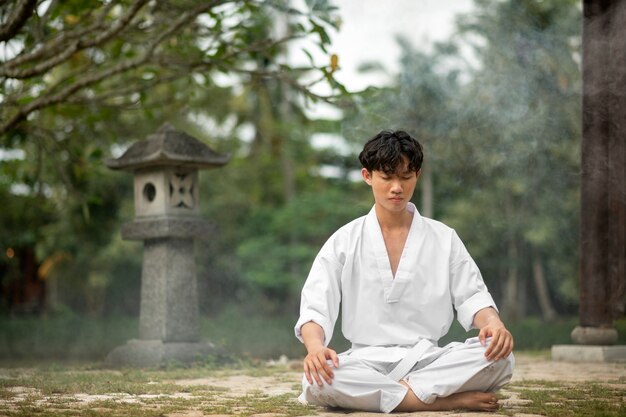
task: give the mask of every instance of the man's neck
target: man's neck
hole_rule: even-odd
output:
[[[413,213],[406,208],[402,211],[394,212],[386,210],[378,205],[376,205],[375,208],[376,213],[379,224],[382,230],[386,230],[409,229],[412,222],[413,217]]]

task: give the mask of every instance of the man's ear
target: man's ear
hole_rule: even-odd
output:
[[[372,176],[370,172],[365,168],[362,168],[361,172],[363,179],[367,184],[371,186],[372,184]]]
[[[421,167],[418,171],[417,169],[416,175],[416,179],[419,180],[421,173]]]

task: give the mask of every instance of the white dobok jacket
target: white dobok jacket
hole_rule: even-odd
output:
[[[467,330],[472,328],[474,315],[482,308],[496,306],[483,281],[480,271],[453,229],[437,221],[422,217],[411,202],[407,208],[415,213],[394,279],[381,231],[374,207],[368,214],[349,223],[341,228],[328,239],[315,259],[302,291],[300,316],[295,328],[296,336],[302,341],[301,326],[312,320],[324,329],[326,346],[331,339],[341,304],[343,334],[352,344],[352,350],[364,359],[394,362],[403,358],[408,348],[425,338],[435,343],[449,331],[456,309],[458,322]]]

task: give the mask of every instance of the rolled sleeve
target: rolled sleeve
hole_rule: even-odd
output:
[[[492,307],[497,310],[495,303],[489,292],[484,291],[476,293],[461,304],[462,305],[457,306],[457,319],[466,331],[474,328],[473,323],[475,314],[483,308]]]
[[[327,346],[333,334],[334,327],[330,321],[325,317],[321,314],[318,313],[308,312],[308,314],[300,317],[296,324],[294,328],[295,335],[303,344],[304,342],[301,330],[302,326],[307,323],[312,322],[316,323],[323,329],[325,337],[324,344]]]

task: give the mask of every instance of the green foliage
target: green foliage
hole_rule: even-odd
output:
[[[476,260],[499,307],[513,319],[542,313],[532,266],[542,266],[550,300],[559,314],[574,314],[577,300],[580,109],[580,7],[572,0],[477,1],[476,12],[458,19],[454,41],[434,45],[430,53],[417,50],[404,39],[399,39],[401,72],[388,88],[373,88],[350,98],[352,106],[344,121],[309,119],[306,100],[320,100],[308,87],[324,81],[336,95],[346,90],[332,78],[334,67],[317,64],[308,50],[309,66],[291,68],[284,53],[293,40],[307,38],[310,47],[328,50],[331,31],[341,26],[335,8],[326,1],[309,1],[299,10],[289,1],[221,1],[214,3],[188,0],[184,2],[147,2],[118,34],[88,48],[84,48],[38,75],[2,81],[1,119],[6,122],[35,102],[43,105],[7,128],[0,138],[0,149],[22,151],[19,158],[0,162],[0,248],[35,249],[36,266],[58,298],[48,300],[48,309],[69,309],[93,316],[138,313],[141,244],[120,241],[119,226],[133,217],[131,181],[129,174],[114,174],[103,167],[102,160],[148,134],[166,120],[233,158],[227,167],[201,174],[202,215],[216,225],[212,239],[198,244],[200,311],[213,317],[233,314],[225,307],[234,303],[248,316],[273,313],[292,317],[297,314],[298,294],[312,260],[324,241],[341,225],[367,212],[372,204],[368,188],[348,178],[363,142],[382,128],[405,128],[425,144],[426,160],[421,182],[432,186],[433,216],[455,228]],[[50,49],[38,60],[11,67],[11,56],[0,67],[28,71],[53,57],[55,35],[73,36],[101,18],[104,31],[142,2],[123,1],[110,8],[106,2],[55,2],[48,12],[38,11],[11,42],[22,55],[37,44]],[[321,132],[346,137],[348,152],[313,147],[311,136]],[[19,260],[1,257],[0,270],[3,288],[24,273]],[[198,13],[158,42],[150,55],[145,55],[156,35],[165,32],[187,13]],[[537,324],[519,334],[531,333],[527,347],[548,345]],[[80,82],[138,58],[141,62],[89,84]],[[61,100],[42,102],[77,84],[83,86]],[[320,174],[323,165],[338,168],[339,178],[328,178]],[[420,184],[414,200],[425,208],[427,194]],[[91,43],[99,31],[89,31],[82,40]],[[380,69],[378,61],[363,66],[370,71]],[[463,59],[471,47],[472,59]],[[27,191],[18,195],[16,185]]]
[[[138,322],[136,318],[120,316],[93,318],[82,317],[67,312],[44,318],[0,318],[0,362],[8,366],[19,366],[30,361],[45,363],[52,361],[63,363],[75,360],[101,362],[112,349],[137,336]],[[200,330],[201,337],[210,340],[228,354],[224,357],[207,358],[203,366],[217,366],[225,362],[235,364],[239,361],[254,361],[260,359],[278,358],[282,355],[292,358],[302,358],[305,352],[304,346],[294,337],[295,314],[271,315],[261,313],[255,305],[245,304],[232,304],[215,315],[201,317]],[[514,337],[516,351],[544,351],[556,344],[571,344],[570,333],[579,321],[573,317],[547,323],[536,317],[531,317],[508,326]],[[466,332],[455,320],[449,333],[439,341],[440,347],[452,341],[461,341],[477,335],[476,331]],[[339,352],[347,350],[351,344],[341,336],[339,320],[330,346]],[[626,319],[614,322],[619,335],[618,344],[626,344]]]
[[[119,2],[51,2],[47,7],[35,8],[23,26],[8,36],[14,55],[4,55],[0,68],[2,90],[0,108],[0,156],[6,151],[21,151],[20,158],[0,163],[0,197],[11,202],[0,214],[1,247],[34,250],[37,256],[28,268],[46,272],[38,276],[55,296],[45,301],[47,310],[66,307],[91,314],[137,313],[141,246],[119,240],[120,222],[132,219],[132,184],[129,176],[111,173],[103,166],[103,159],[125,148],[129,142],[144,138],[166,119],[222,150],[236,153],[232,167],[247,166],[240,180],[242,215],[247,216],[256,204],[266,204],[265,209],[279,208],[287,199],[281,181],[280,160],[295,167],[294,185],[305,183],[312,162],[306,162],[308,137],[297,133],[306,119],[299,100],[304,94],[309,100],[328,99],[311,93],[299,78],[319,74],[322,80],[332,80],[334,93],[341,90],[323,66],[290,68],[283,55],[290,42],[310,37],[309,47],[324,48],[329,39],[327,31],[337,26],[334,8],[325,1],[316,1],[298,9],[283,0],[151,2],[130,0]],[[205,288],[237,289],[244,280],[236,264],[226,265],[247,235],[235,231],[229,239],[211,248],[213,264],[200,266]],[[23,259],[8,261],[0,257],[1,286],[7,288],[24,273]],[[249,150],[237,134],[242,125],[257,131]],[[230,196],[205,209],[210,213],[227,204],[226,213],[237,211]],[[227,217],[222,230],[232,230],[235,218]],[[285,22],[284,34],[276,32],[274,21]],[[9,17],[12,5],[2,5],[2,13]],[[231,186],[208,191],[223,195]],[[215,285],[225,275],[231,284]],[[24,195],[16,195],[15,186],[20,186]],[[280,101],[287,104],[278,112]]]
[[[0,357],[11,362],[16,361],[38,359],[103,359],[107,353],[115,347],[124,343],[129,339],[137,336],[137,329],[138,323],[136,319],[121,316],[111,317],[104,319],[82,317],[68,311],[64,311],[48,317],[4,318],[0,321]]]
[[[256,231],[238,247],[238,257],[245,266],[244,272],[254,286],[278,299],[298,299],[299,293],[314,257],[328,237],[344,224],[353,219],[366,214],[371,205],[359,194],[353,196],[348,183],[342,191],[332,187],[324,193],[324,199],[320,199],[317,193],[301,194],[279,209],[271,212],[257,211],[250,221]]]
[[[405,128],[425,145],[425,170],[419,182],[432,184],[432,195],[417,192],[414,198],[428,212],[427,196],[433,203],[433,216],[456,229],[480,267],[487,283],[503,313],[512,320],[534,313],[548,314],[546,300],[555,302],[560,311],[572,312],[577,299],[578,262],[577,257],[579,202],[581,75],[579,65],[581,12],[574,1],[497,1],[477,1],[476,11],[458,19],[458,34],[453,42],[437,44],[430,53],[418,52],[403,39],[398,39],[402,50],[400,73],[390,88],[369,91],[357,99],[358,111],[343,124],[347,137],[359,140],[383,128]],[[535,265],[540,268],[548,289],[547,297],[540,301]],[[473,49],[472,65],[463,59],[468,47]]]
[[[578,178],[579,166],[581,73],[575,57],[580,54],[580,29],[580,11],[573,2],[496,2],[480,1],[477,13],[461,20],[459,27],[462,34],[470,34],[482,40],[475,47],[481,59],[481,67],[475,70],[472,82],[467,85],[460,100],[470,111],[459,114],[459,133],[456,139],[464,149],[472,175],[466,177],[463,184],[467,191],[461,198],[449,205],[443,218],[455,226],[468,241],[472,251],[477,244],[479,261],[487,277],[506,277],[507,282],[492,287],[502,293],[504,308],[513,319],[524,313],[521,306],[511,307],[530,284],[533,272],[529,267],[535,262],[543,263],[549,287],[566,305],[577,297],[570,289],[577,281],[578,264],[576,256],[579,190]],[[517,286],[509,284],[515,274],[522,277]],[[470,228],[480,215],[483,219],[480,228]]]
[[[556,344],[571,344],[571,339],[570,334],[579,321],[574,318],[562,318],[556,321],[546,322],[537,317],[527,317],[526,319],[516,322],[508,323],[507,327],[514,337],[515,343],[515,349],[525,351],[547,349]],[[456,320],[452,326],[448,334],[441,339],[439,343],[442,346],[453,341],[463,341],[467,338],[477,336],[478,330],[473,330],[467,333]],[[619,329],[620,340],[626,340],[626,320],[617,321],[615,326]]]

